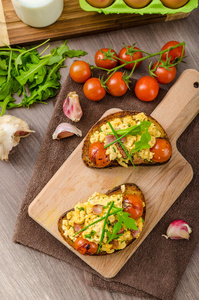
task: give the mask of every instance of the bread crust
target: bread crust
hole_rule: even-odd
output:
[[[105,117],[97,122],[90,130],[86,136],[84,142],[82,149],[82,159],[84,163],[87,167],[99,169],[104,168],[109,168],[116,167],[120,166],[118,162],[115,160],[110,162],[107,166],[103,167],[96,166],[90,159],[89,157],[89,153],[90,139],[94,132],[99,131],[102,125],[112,121],[117,118],[123,118],[127,116],[131,116],[139,114],[140,112],[125,110],[126,111],[122,111],[114,113]],[[152,117],[145,114],[147,116],[148,120],[155,124],[160,132],[161,132],[161,137],[159,138],[162,138],[170,142],[167,134],[164,129],[159,123],[159,122]],[[134,165],[147,166],[164,164],[168,162],[170,160],[166,160],[168,161],[162,163],[158,162],[154,162],[154,161],[150,162],[136,163],[135,161]],[[129,160],[128,165],[128,166],[132,166],[131,162]]]
[[[125,187],[124,196],[128,194],[132,194],[136,195],[141,198],[141,199],[145,204],[145,206],[143,208],[143,213],[142,217],[145,222],[146,212],[146,201],[144,196],[142,192],[138,186],[136,184],[132,183],[124,183]],[[71,247],[75,249],[74,247],[74,243],[70,238],[65,236],[62,227],[62,223],[63,219],[65,219],[67,214],[69,211],[67,211],[59,218],[58,223],[58,229],[62,237]],[[110,196],[114,194],[118,194],[122,193],[121,186],[123,185],[120,185],[106,192],[106,195]],[[109,253],[101,251],[100,250],[98,254],[91,255],[94,256],[109,255],[119,251],[122,251],[123,249],[121,250],[116,250],[112,253]],[[131,244],[137,238],[133,238],[132,236],[132,240],[128,242],[127,246]],[[72,211],[75,209],[71,209],[73,210],[69,210]],[[126,248],[125,246],[124,250]]]

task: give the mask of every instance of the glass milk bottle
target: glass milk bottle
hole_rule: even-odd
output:
[[[60,16],[63,10],[64,2],[64,0],[11,0],[16,13],[19,18],[25,23],[33,27],[44,27],[53,24]]]

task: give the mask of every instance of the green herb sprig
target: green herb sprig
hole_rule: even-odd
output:
[[[36,49],[42,46],[50,40],[48,40],[43,43],[33,48],[27,49],[25,47],[17,48],[6,47],[0,49],[0,98],[1,116],[5,113],[6,109],[25,107],[29,108],[33,103],[45,103],[46,100],[56,95],[56,90],[60,89],[60,74],[59,69],[64,66],[64,61],[66,57],[78,57],[86,55],[87,53],[81,50],[70,50],[65,41],[61,46],[51,50],[51,54],[43,55],[49,46],[39,54]],[[18,96],[23,96],[23,97],[20,103],[16,103],[14,96],[17,92]]]
[[[104,236],[105,232],[105,228],[107,221],[108,218],[111,210],[114,204],[114,201],[112,201],[109,208],[105,218],[104,220],[103,229],[102,227],[102,232],[98,248],[97,253],[98,254],[100,250],[102,241],[103,241]]]
[[[133,136],[140,135],[147,129],[151,126],[151,122],[149,121],[142,121],[139,125],[135,125],[131,127],[125,128],[127,129],[123,129],[115,130],[115,131],[119,137],[115,140],[104,147],[105,148],[106,148],[117,142],[127,135],[131,135]]]
[[[136,222],[135,220],[131,218],[129,213],[123,211],[123,208],[118,208],[114,205],[114,201],[112,201],[108,203],[107,207],[109,207],[107,212],[106,215],[98,219],[90,224],[86,226],[72,236],[76,236],[78,235],[82,232],[84,231],[91,226],[103,220],[104,220],[100,241],[97,253],[99,253],[104,236],[105,232],[107,232],[108,238],[108,243],[112,241],[112,240],[117,238],[121,235],[116,234],[120,231],[121,227],[122,229],[123,224],[129,229],[137,230]],[[113,225],[113,231],[111,234],[106,228],[105,230],[106,224],[110,225],[108,221],[108,217],[112,215],[117,215],[118,219],[118,222]],[[85,237],[91,239],[95,232],[92,229],[91,234],[87,235],[85,235]]]
[[[119,143],[126,154],[130,161],[134,167],[135,169],[135,166],[130,155],[119,138],[116,132],[112,126],[110,122],[108,122],[109,125],[112,131]]]
[[[146,129],[146,130],[141,136],[141,137],[140,141],[135,142],[135,147],[131,152],[131,154],[139,151],[143,149],[147,149],[150,148],[149,141],[151,140],[151,136],[148,131],[148,129]]]

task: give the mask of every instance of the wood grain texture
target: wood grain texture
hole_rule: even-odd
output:
[[[44,28],[33,28],[23,23],[17,16],[12,5],[11,0],[1,0],[3,7],[7,29],[8,37],[3,35],[0,40],[0,47],[6,42],[11,45],[15,44],[28,43],[35,41],[41,41],[49,38],[53,39],[68,38],[102,32],[135,26],[171,20],[175,20],[175,15],[170,16],[155,14],[151,15],[125,14],[121,15],[113,14],[106,15],[93,12],[88,12],[84,11],[80,8],[78,0],[72,0],[74,1],[66,0],[64,2],[64,9],[62,14],[58,20],[53,24]],[[177,13],[176,19],[187,17],[190,14],[182,14]]]
[[[8,35],[7,26],[5,19],[4,11],[3,9],[2,0],[0,0],[0,46],[6,44],[8,45],[9,43],[9,39]]]
[[[36,132],[20,142],[20,144],[12,151],[8,162],[0,162],[0,249],[1,253],[0,260],[0,298],[4,300],[70,300],[82,300],[86,299],[91,300],[145,300],[135,296],[101,290],[85,285],[83,274],[80,270],[64,262],[48,256],[23,246],[17,245],[12,243],[12,236],[18,212],[33,170],[34,166],[48,123],[53,111],[53,105],[51,100],[47,105],[35,105],[28,110],[24,108],[17,110],[12,110],[7,113],[14,115],[25,119]],[[198,46],[199,34],[198,30],[199,22],[199,7],[188,18],[169,22],[142,26],[85,37],[75,38],[68,41],[70,48],[86,50],[89,54],[84,60],[90,59],[90,63],[94,63],[94,54],[99,48],[112,46],[116,51],[119,51],[123,42],[129,45],[136,42],[139,47],[150,52],[156,52],[166,42],[170,40],[186,41],[186,64],[179,65],[177,77],[187,68],[191,68],[199,70],[198,57]],[[198,245],[182,278],[175,293],[173,300],[198,300],[199,290],[198,283],[199,261],[199,245]],[[148,65],[144,62],[133,76],[136,78],[146,75]],[[61,81],[63,82],[67,76],[73,60],[67,59],[66,64],[69,68],[61,70],[62,77]],[[62,41],[51,42],[51,48],[61,45]],[[171,85],[163,87],[168,89]]]
[[[199,82],[199,72],[192,70],[186,70],[177,81],[151,115],[158,120],[168,134],[171,142],[173,151],[171,160],[166,164],[162,166],[140,167],[136,166],[136,171],[133,167],[125,168],[119,167],[112,169],[101,169],[97,170],[87,167],[83,164],[81,156],[83,143],[82,141],[79,145],[35,199],[29,207],[29,215],[37,222],[67,247],[98,272],[105,277],[110,278],[115,276],[144,240],[192,179],[193,174],[192,169],[188,162],[181,156],[176,147],[176,140],[189,124],[193,118],[197,115],[199,107],[199,94],[194,87],[194,82]],[[109,255],[99,257],[83,256],[73,249],[61,236],[58,230],[58,220],[61,215],[67,211],[71,210],[77,202],[85,202],[95,192],[105,193],[113,188],[127,182],[134,183],[140,187],[146,199],[146,216],[145,225],[140,237],[129,246],[122,251]],[[104,116],[118,111],[118,109],[112,109],[107,111]],[[179,109],[179,98],[181,104]]]

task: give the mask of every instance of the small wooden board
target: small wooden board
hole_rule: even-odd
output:
[[[108,31],[152,23],[163,22],[187,17],[190,13],[179,13],[172,15],[162,15],[156,14],[152,15],[126,14],[112,14],[106,15],[93,12],[88,12],[84,11],[80,8],[78,0],[64,0],[64,9],[60,18],[53,24],[44,28],[33,28],[23,23],[17,16],[12,5],[11,0],[0,0],[0,47],[5,43],[9,45],[20,44],[25,44],[42,41],[49,38],[52,39],[63,39]]]
[[[82,142],[74,151],[35,199],[29,207],[29,215],[56,238],[99,273],[105,277],[110,278],[116,275],[141,244],[154,227],[182,192],[192,179],[193,174],[191,166],[182,156],[178,151],[176,147],[176,141],[181,134],[197,114],[199,106],[199,93],[198,89],[194,87],[194,83],[199,81],[199,73],[195,70],[186,70],[183,73],[151,115],[164,127],[171,141],[173,152],[171,160],[165,165],[146,167],[136,167],[136,171],[133,167],[125,168],[120,167],[112,169],[96,169],[87,168],[82,161],[81,156]],[[113,254],[99,257],[85,256],[80,254],[66,243],[59,233],[57,223],[60,216],[65,212],[73,208],[76,203],[86,201],[89,196],[96,192],[104,193],[109,190],[126,182],[135,183],[140,187],[146,198],[146,220],[144,228],[139,239],[123,250]],[[109,114],[118,111],[118,109],[111,109],[105,114]]]

